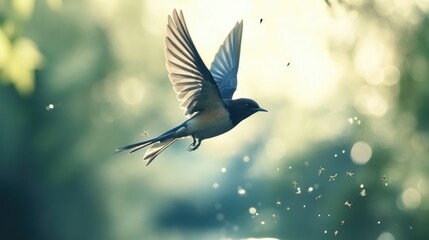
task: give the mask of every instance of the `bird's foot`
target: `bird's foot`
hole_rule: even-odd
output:
[[[195,150],[200,146],[201,142],[199,139],[193,137],[193,143],[189,145],[189,146],[187,150],[189,151],[193,151]]]

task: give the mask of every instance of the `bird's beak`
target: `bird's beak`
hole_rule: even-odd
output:
[[[268,112],[268,111],[260,107],[258,108],[252,109],[256,112],[260,112],[258,111],[264,112]]]

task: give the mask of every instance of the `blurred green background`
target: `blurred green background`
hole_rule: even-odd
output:
[[[429,239],[429,0],[226,1],[154,0],[0,0],[0,239],[229,239],[267,238],[284,239],[365,239],[388,240]],[[164,152],[147,168],[141,160],[144,151],[133,154],[113,154],[116,148],[157,135],[185,120],[167,76],[164,57],[164,38],[167,16],[175,8],[183,10],[193,39],[205,62],[209,67],[218,48],[236,21],[244,19],[244,27],[237,97],[251,97],[270,112],[265,114],[256,114],[228,133],[204,142],[197,152],[186,152],[190,139],[180,141]]]

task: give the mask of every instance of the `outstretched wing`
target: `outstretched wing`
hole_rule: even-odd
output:
[[[241,44],[243,25],[243,21],[237,22],[237,23],[226,38],[224,42],[220,47],[211,66],[210,70],[216,82],[220,92],[223,99],[231,99],[236,89],[237,85],[237,74],[239,66]]]
[[[169,73],[169,77],[174,89],[177,94],[178,99],[182,102],[181,107],[185,109],[185,115],[190,116],[196,112],[208,109],[212,109],[220,107],[224,107],[224,103],[212,75],[202,60],[194,45],[186,25],[182,10],[179,15],[175,9],[172,15],[168,17],[167,34],[165,39],[166,47],[165,52],[167,63],[167,69]]]

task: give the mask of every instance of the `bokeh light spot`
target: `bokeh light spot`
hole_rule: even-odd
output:
[[[387,232],[382,232],[384,233],[381,233],[377,239],[378,240],[395,240],[395,238],[391,233]]]
[[[410,209],[414,209],[418,207],[420,205],[421,201],[421,196],[419,192],[416,189],[412,188],[407,188],[401,195],[401,200],[404,207]]]
[[[359,141],[354,144],[351,150],[351,153],[350,153],[352,160],[355,164],[363,165],[367,163],[370,159],[372,155],[372,150],[370,146],[370,145],[365,142],[361,141]]]

